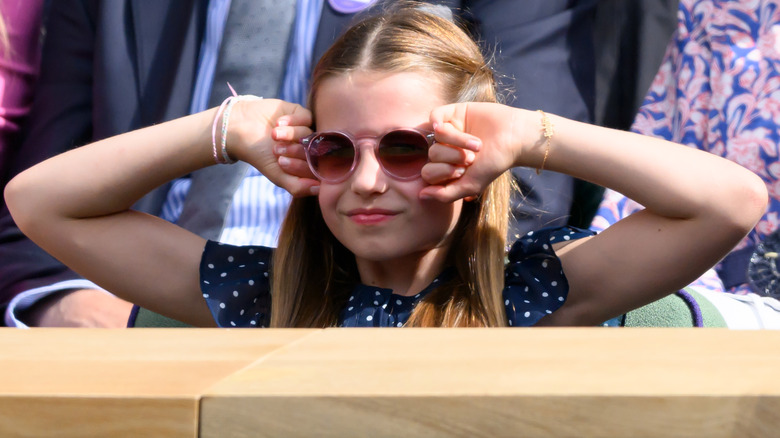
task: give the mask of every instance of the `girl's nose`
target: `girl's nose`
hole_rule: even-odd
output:
[[[350,176],[352,190],[356,193],[363,195],[369,195],[375,193],[381,193],[385,191],[387,185],[386,176],[381,168],[376,156],[375,151],[371,144],[359,144],[358,147],[361,147],[359,160],[353,174]]]

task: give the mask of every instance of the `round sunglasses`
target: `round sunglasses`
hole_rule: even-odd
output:
[[[338,183],[347,179],[354,171],[360,159],[360,149],[356,145],[358,139],[374,139],[374,153],[381,168],[387,175],[400,180],[411,180],[419,177],[423,167],[428,161],[428,150],[434,141],[434,133],[410,128],[392,130],[379,136],[368,136],[354,137],[349,133],[337,131],[317,132],[301,140],[310,169],[319,180],[331,183]]]

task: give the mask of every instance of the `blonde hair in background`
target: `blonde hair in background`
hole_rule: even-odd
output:
[[[314,70],[308,108],[314,108],[318,88],[324,79],[354,71],[397,72],[421,72],[438,78],[448,102],[497,102],[497,94],[493,74],[475,41],[455,23],[428,7],[422,9],[416,2],[394,2],[380,13],[369,16],[352,27],[326,52]],[[505,326],[506,320],[502,295],[504,284],[504,261],[509,212],[511,177],[507,171],[487,187],[477,200],[465,202],[452,239],[447,264],[456,268],[456,277],[438,287],[418,303],[406,325],[424,327],[454,327]],[[337,241],[325,224],[315,197],[293,199],[282,229],[273,262],[271,327],[325,327],[337,325],[339,315],[359,278],[354,255]]]

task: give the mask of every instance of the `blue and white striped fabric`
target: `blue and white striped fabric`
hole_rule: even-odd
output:
[[[239,186],[234,196],[226,217],[224,227],[219,239],[222,243],[229,243],[233,245],[257,245],[271,247],[275,247],[282,222],[292,198],[287,191],[276,186],[269,180],[257,171],[251,168]],[[177,220],[182,210],[184,201],[190,186],[191,180],[187,178],[176,180],[169,192],[161,214],[162,218],[172,222]],[[257,201],[262,198],[262,202]]]
[[[283,189],[276,186],[258,171],[252,168],[248,172],[235,194],[226,218],[225,225],[219,239],[223,243],[238,245],[257,245],[276,247],[279,229],[292,197]],[[312,53],[322,8],[323,0],[298,0],[294,34],[285,76],[279,98],[304,105],[308,89],[308,78],[310,74]],[[190,112],[198,112],[206,109],[209,96],[222,34],[231,0],[212,0],[209,5],[208,21],[202,48],[196,86]],[[190,185],[189,179],[175,181],[170,191],[161,215],[165,219],[175,223],[180,214]]]
[[[323,0],[298,0],[297,5],[295,29],[288,60],[286,73],[281,92],[281,99],[300,104],[305,106],[312,64],[313,49],[318,29],[323,4]]]

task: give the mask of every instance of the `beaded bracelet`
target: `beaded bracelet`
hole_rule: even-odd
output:
[[[549,155],[551,144],[551,139],[554,134],[554,128],[549,118],[544,111],[540,109],[536,111],[541,114],[542,118],[541,122],[543,130],[543,134],[546,140],[545,151],[542,163],[540,167],[536,169],[536,174],[539,175],[543,170]]]

